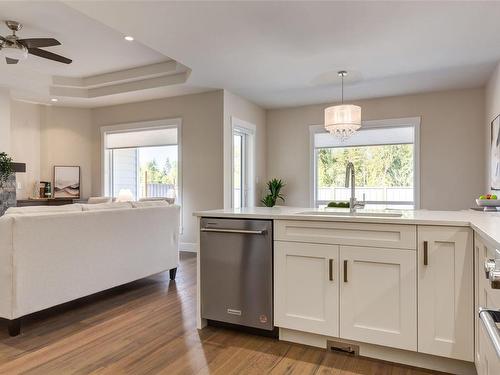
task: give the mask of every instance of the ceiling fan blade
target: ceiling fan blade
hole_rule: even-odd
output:
[[[71,64],[72,60],[57,54],[37,48],[28,48],[28,53],[44,58],[63,63],[67,64]]]
[[[29,38],[27,39],[19,39],[18,42],[22,44],[26,47],[29,48],[46,47],[59,45],[61,44],[58,40],[51,38]]]
[[[18,60],[17,59],[13,59],[8,57],[6,57],[6,60],[7,64],[17,64],[18,62]]]

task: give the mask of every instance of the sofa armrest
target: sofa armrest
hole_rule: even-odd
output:
[[[12,319],[13,315],[13,271],[14,273],[13,264],[13,218],[7,215],[0,217],[0,317],[8,319]]]

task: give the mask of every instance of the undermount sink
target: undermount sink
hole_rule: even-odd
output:
[[[353,213],[346,211],[305,211],[298,214],[307,215],[330,216],[341,216],[364,217],[402,217],[402,212],[378,211],[358,211]]]

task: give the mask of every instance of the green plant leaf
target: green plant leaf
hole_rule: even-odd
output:
[[[8,156],[5,152],[0,152],[0,186],[2,186],[13,172],[12,158]]]
[[[286,185],[281,179],[273,178],[267,182],[267,187],[270,193],[262,199],[261,202],[264,206],[269,207],[273,207],[278,199],[285,202],[285,196],[281,193],[281,189]]]

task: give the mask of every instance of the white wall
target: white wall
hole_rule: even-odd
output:
[[[224,207],[227,208],[231,207],[232,171],[232,123],[231,118],[234,117],[254,125],[256,129],[255,138],[255,158],[254,175],[255,181],[253,181],[254,199],[255,205],[260,205],[258,203],[262,196],[262,189],[265,184],[266,172],[266,158],[267,148],[266,119],[266,111],[257,105],[224,89]]]
[[[34,104],[12,100],[10,104],[11,112],[11,128],[10,153],[15,162],[19,162],[26,163],[26,172],[17,174],[16,176],[18,187],[16,194],[18,199],[26,199],[32,195],[34,188],[34,182],[40,180],[40,146],[41,114],[42,106]]]
[[[475,198],[483,191],[485,174],[484,167],[484,151],[485,146],[484,123],[484,89],[470,89],[366,100],[354,103],[362,106],[363,120],[373,120],[421,116],[421,158],[420,162],[421,196],[421,208],[451,210],[472,207]],[[268,178],[276,177],[284,179],[287,183],[285,190],[287,197],[286,205],[309,206],[310,175],[309,132],[309,125],[323,124],[323,109],[329,105],[325,104],[272,110],[267,111],[268,157],[267,166]]]
[[[53,168],[55,165],[80,166],[81,180],[81,197],[87,198],[91,195],[92,177],[92,169],[93,161],[96,157],[93,151],[92,137],[94,129],[92,123],[91,109],[48,106],[43,106],[41,110],[40,158],[40,179],[43,181],[53,181]]]
[[[0,88],[0,152],[5,152],[10,155],[10,151],[11,145],[10,146],[11,139],[11,125],[10,102],[10,94],[8,89]]]
[[[485,191],[490,191],[490,159],[491,137],[491,121],[500,114],[500,64],[499,62],[486,87],[485,104],[486,102],[485,111],[485,124],[486,128],[485,135],[485,145],[486,143],[484,158],[485,156]]]
[[[219,90],[200,94],[189,95],[114,106],[97,108],[93,110],[92,151],[93,155],[100,155],[101,143],[98,129],[103,126],[169,118],[182,118],[182,175],[183,203],[182,211],[183,217],[183,233],[180,241],[185,244],[194,244],[196,240],[196,220],[192,215],[192,211],[222,208],[223,201],[223,91]],[[93,159],[92,176],[92,190],[94,195],[99,195],[101,191],[101,169],[100,158]]]

